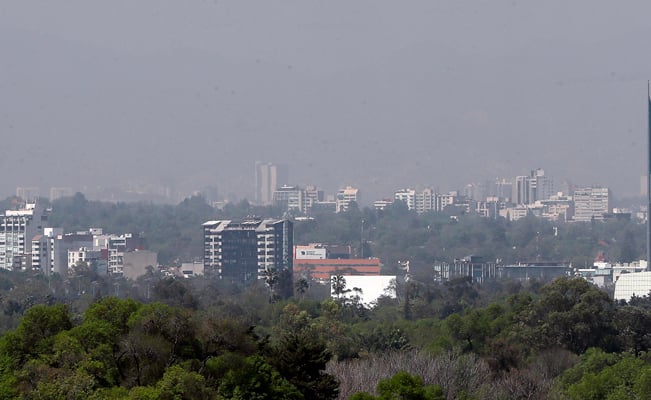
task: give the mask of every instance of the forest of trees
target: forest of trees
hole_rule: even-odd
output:
[[[107,296],[101,294],[61,292],[45,279],[19,272],[0,273],[0,308],[4,330],[0,340],[0,398],[51,399],[299,399],[647,399],[651,390],[651,298],[638,296],[628,304],[614,303],[606,293],[580,278],[562,278],[548,284],[503,282],[479,285],[465,278],[444,283],[400,282],[396,299],[382,298],[374,308],[365,308],[352,299],[315,299],[309,288],[306,296],[272,303],[263,284],[243,289],[200,278],[181,280],[153,276],[150,299]],[[13,304],[23,297],[32,297],[32,305],[22,308]],[[22,291],[22,296],[14,298],[13,291]]]

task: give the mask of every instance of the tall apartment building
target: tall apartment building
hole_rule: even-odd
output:
[[[46,210],[34,203],[27,203],[22,210],[7,210],[4,215],[0,216],[0,268],[16,270],[28,269],[31,267],[32,245],[32,239],[37,235],[43,233],[43,229],[47,223],[48,214]]]
[[[586,222],[593,220],[603,220],[606,214],[610,213],[610,191],[608,188],[598,187],[588,187],[584,188],[579,188],[575,189],[573,198],[574,200],[574,220]]]
[[[45,275],[50,275],[54,272],[60,272],[55,269],[55,264],[58,246],[57,239],[60,235],[63,235],[63,228],[44,228],[42,233],[37,233],[31,240],[31,268],[35,271],[40,271]]]
[[[239,222],[226,220],[209,221],[203,224],[204,234],[204,266],[205,274],[241,283],[245,283],[264,278],[266,271],[272,269],[293,271],[293,223],[288,220],[276,220],[248,219]]]
[[[394,199],[397,201],[401,201],[406,204],[409,210],[413,210],[418,213],[422,213],[434,210],[436,205],[436,194],[431,188],[427,188],[420,191],[413,189],[404,189],[394,193]]]
[[[335,198],[336,204],[336,212],[342,212],[347,211],[349,207],[351,202],[359,203],[359,189],[348,186],[346,188],[340,189],[337,193]]]
[[[283,186],[288,184],[288,167],[284,165],[269,163],[256,162],[255,167],[255,194],[254,198],[256,203],[262,205],[268,205],[272,204],[274,191]]]

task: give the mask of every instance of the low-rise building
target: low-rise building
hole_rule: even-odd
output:
[[[327,283],[332,275],[338,275],[343,274],[348,275],[379,276],[381,272],[381,264],[379,258],[349,259],[294,259],[294,274],[295,278],[304,278],[324,283]]]

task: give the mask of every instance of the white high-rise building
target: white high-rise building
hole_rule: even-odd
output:
[[[610,213],[610,191],[608,188],[598,187],[588,187],[586,188],[577,188],[574,192],[573,201],[574,199],[574,220],[579,221],[588,222],[592,220],[603,220],[606,214]]]
[[[427,188],[421,191],[418,191],[414,189],[404,189],[394,193],[394,200],[401,201],[406,204],[409,210],[413,210],[418,213],[422,213],[434,210],[436,205],[436,194],[431,188]]]
[[[29,268],[31,263],[32,249],[32,241],[35,236],[43,233],[43,229],[47,222],[47,215],[44,209],[40,207],[35,203],[27,203],[23,209],[19,210],[7,210],[4,215],[0,216],[0,268],[18,270]]]

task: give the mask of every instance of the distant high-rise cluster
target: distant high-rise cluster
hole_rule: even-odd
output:
[[[269,163],[256,162],[255,167],[255,196],[254,200],[256,204],[263,205],[271,205],[273,201],[273,193],[279,188],[288,184],[288,167],[285,165]]]
[[[512,179],[500,178],[484,183],[469,183],[460,190],[440,192],[430,187],[417,189],[407,188],[395,191],[392,196],[374,201],[373,206],[377,209],[383,209],[396,202],[401,202],[409,209],[418,213],[439,212],[453,208],[464,213],[475,214],[489,218],[504,218],[515,220],[531,215],[555,221],[579,221],[600,220],[613,216],[622,217],[629,211],[625,210],[612,210],[609,188],[577,186],[565,181],[560,185],[561,191],[556,191],[553,179],[541,168],[530,170],[528,174],[516,176]],[[267,205],[271,204],[296,216],[307,215],[322,211],[343,212],[348,211],[353,202],[360,203],[359,188],[351,186],[346,186],[340,189],[333,195],[327,195],[315,186],[302,187],[288,184],[280,185],[281,178],[287,178],[284,170],[273,164],[267,163],[256,163],[256,203]]]
[[[563,183],[564,192],[555,192],[553,179],[547,175],[543,169],[534,169],[527,175],[516,176],[513,181],[502,178],[485,184],[475,183],[466,185],[461,193],[457,191],[438,193],[430,188],[420,189],[402,189],[395,192],[392,199],[384,199],[374,202],[375,209],[383,209],[396,201],[404,203],[408,209],[419,213],[430,212],[440,212],[451,206],[465,213],[474,213],[484,217],[495,218],[500,217],[515,220],[532,215],[555,221],[580,221],[601,220],[610,216],[629,215],[625,210],[612,210],[609,189],[600,187],[576,187],[568,182]]]
[[[513,189],[513,199],[515,204],[522,205],[534,204],[537,201],[549,199],[554,193],[553,188],[553,181],[550,177],[546,176],[544,170],[540,169],[532,170],[528,176],[517,176],[515,179],[515,186]]]

